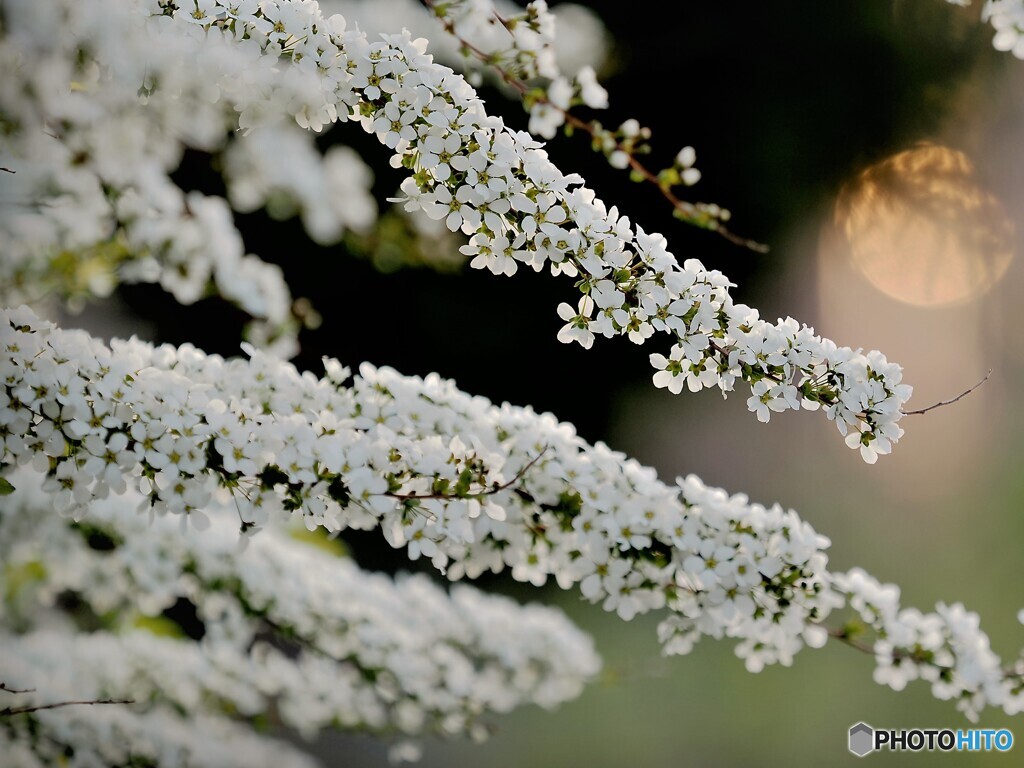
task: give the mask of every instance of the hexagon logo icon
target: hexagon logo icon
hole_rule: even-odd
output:
[[[848,747],[850,752],[860,757],[865,756],[874,750],[873,728],[862,721],[849,728],[849,736]]]

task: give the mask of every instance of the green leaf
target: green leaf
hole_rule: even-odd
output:
[[[676,168],[667,168],[660,171],[657,175],[659,184],[665,187],[671,187],[681,183],[681,178]]]
[[[29,561],[17,565],[11,564],[5,565],[0,573],[3,577],[4,585],[3,598],[9,602],[19,593],[21,589],[35,582],[43,582],[47,577],[48,573],[44,564],[39,561]]]
[[[464,497],[469,491],[473,477],[473,473],[469,468],[461,470],[455,486],[454,492],[457,497]]]
[[[0,477],[0,496],[6,496],[12,494],[15,490],[15,488],[6,478]]]
[[[337,557],[345,557],[349,555],[348,549],[340,539],[334,538],[323,528],[318,528],[313,531],[309,531],[304,527],[294,527],[289,532],[290,537],[296,540],[310,545]]]
[[[133,627],[150,633],[159,637],[164,637],[181,639],[186,637],[185,633],[177,622],[162,616],[152,616],[138,615],[132,623]]]

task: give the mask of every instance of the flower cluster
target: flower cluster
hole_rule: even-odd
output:
[[[529,42],[521,53],[523,64],[537,70],[535,59],[542,58],[544,70],[556,78],[560,72],[578,72],[586,68],[599,71],[608,56],[610,36],[601,19],[588,6],[560,1],[555,7],[543,10],[537,4],[526,19],[543,17],[528,31],[516,30],[516,38]],[[401,19],[401,27],[409,30],[413,37],[427,37],[430,41],[431,54],[438,60],[462,72],[475,84],[488,80],[500,87],[504,84],[491,66],[473,56],[466,56],[463,43],[455,37],[437,34],[437,8],[431,8],[419,0],[320,0],[319,5],[324,15],[341,14],[349,27],[357,27],[373,38],[397,30],[395,19]],[[444,14],[453,24],[458,36],[486,55],[498,57],[504,62],[512,62],[518,57],[508,51],[513,36],[500,20],[523,16],[524,8],[512,0],[459,0],[445,3]],[[540,35],[541,28],[548,32],[554,29],[555,34]]]
[[[982,19],[988,21],[996,31],[993,41],[993,46],[1000,51],[1010,51],[1017,59],[1024,59],[1024,0],[987,0],[982,10]]]
[[[247,254],[225,200],[182,190],[171,177],[187,147],[214,154],[229,145],[233,151],[228,190],[233,202],[251,207],[273,195],[278,202],[287,195],[303,207],[311,232],[321,238],[337,237],[346,227],[366,227],[376,216],[369,185],[373,177],[352,153],[333,152],[321,163],[308,132],[280,123],[311,102],[325,110],[322,78],[297,66],[281,68],[244,41],[194,25],[170,25],[150,15],[147,3],[113,3],[106,0],[38,4],[16,0],[0,2],[5,22],[0,35],[0,65],[7,75],[0,89],[0,166],[11,172],[0,173],[0,235],[6,247],[0,270],[0,295],[5,303],[35,300],[47,291],[79,303],[83,297],[108,295],[119,282],[157,282],[183,303],[192,303],[212,289],[254,317],[251,339],[287,355],[296,350],[290,297],[279,268]],[[251,14],[256,2],[235,4],[233,13]],[[242,126],[250,135],[237,134],[228,145],[228,135]],[[245,161],[260,165],[268,176],[255,173]]]
[[[1014,56],[1020,59],[1024,59],[1024,0],[986,0],[982,10],[982,20],[989,22],[996,31],[993,41],[993,46],[996,50],[1012,52]],[[946,0],[950,3],[962,7],[971,5],[971,0]]]
[[[425,556],[454,579],[509,568],[516,579],[540,585],[553,576],[564,588],[579,582],[585,597],[626,618],[667,606],[677,614],[672,637],[729,636],[751,641],[746,652],[768,663],[791,658],[808,636],[815,643],[822,639],[817,623],[832,607],[823,580],[825,541],[791,512],[749,504],[688,478],[675,487],[661,484],[652,473],[601,445],[589,446],[550,416],[467,396],[437,377],[409,378],[364,364],[349,387],[345,368],[328,360],[326,378],[317,379],[250,348],[252,359],[224,360],[195,350],[117,341],[109,348],[81,332],[60,331],[24,310],[2,312],[3,461],[44,462],[55,507],[74,519],[87,515],[95,499],[123,492],[129,482],[147,498],[144,508],[155,514],[180,513],[200,529],[210,524],[203,511],[220,488],[230,490],[244,531],[291,513],[312,529],[379,528],[394,546],[406,546],[411,557]]]
[[[338,558],[327,538],[302,539],[283,525],[271,525],[240,549],[235,508],[224,490],[205,509],[212,519],[209,531],[184,531],[168,516],[151,522],[137,511],[143,500],[136,491],[92,502],[87,520],[80,525],[46,511],[53,501],[40,474],[22,470],[14,479],[18,489],[0,513],[0,554],[5,564],[2,593],[8,601],[0,613],[11,627],[35,628],[61,595],[61,606],[74,594],[77,612],[85,606],[112,632],[147,626],[175,628],[162,615],[185,599],[193,607],[199,627],[186,627],[192,635],[202,634],[201,649],[186,639],[168,643],[187,648],[174,651],[159,668],[198,670],[193,679],[183,674],[170,689],[173,702],[190,712],[210,701],[211,714],[223,714],[225,701],[245,716],[267,711],[272,700],[283,723],[308,736],[335,724],[401,733],[487,736],[478,717],[529,703],[550,707],[577,696],[600,667],[591,643],[556,610],[538,606],[521,607],[505,598],[484,595],[467,586],[455,586],[450,596],[423,575],[396,579],[362,572],[347,558]],[[165,686],[152,680],[153,690],[140,691],[131,682],[134,673],[128,664],[103,689],[123,697],[150,700]],[[163,657],[163,650],[132,634],[123,641],[135,657],[144,652]],[[33,670],[22,670],[18,682],[28,682]]]
[[[867,355],[837,345],[790,319],[772,325],[760,319],[756,310],[732,303],[727,279],[692,259],[679,266],[662,237],[636,229],[614,208],[608,209],[574,177],[561,173],[532,138],[506,130],[501,122],[487,116],[474,92],[463,80],[425,55],[423,42],[396,35],[373,45],[360,36],[349,36],[340,44],[348,58],[345,82],[366,129],[396,151],[394,162],[415,171],[402,185],[406,210],[419,210],[472,237],[466,251],[474,266],[512,275],[520,264],[574,276],[583,296],[562,337],[589,346],[595,335],[627,335],[639,344],[659,330],[676,337],[677,365],[669,373],[729,392],[737,379],[761,386],[750,409],[764,413],[792,408],[823,408],[869,463],[888,451],[903,432],[897,423],[911,388],[900,383],[901,370],[875,351]],[[308,29],[292,31],[296,39],[308,39]]]
[[[523,12],[513,14],[503,13],[489,0],[461,0],[439,3],[431,1],[427,4],[451,38],[457,41],[467,62],[486,66],[519,96],[530,115],[528,130],[535,135],[551,140],[564,125],[567,133],[581,131],[590,138],[593,149],[602,153],[614,168],[630,169],[633,180],[653,183],[673,206],[675,216],[682,221],[716,231],[737,244],[760,251],[766,250],[765,246],[735,236],[723,226],[732,214],[715,204],[689,202],[678,198],[673,190],[680,185],[691,186],[700,180],[701,172],[694,166],[695,153],[692,147],[684,147],[677,155],[672,165],[655,173],[641,163],[638,156],[649,153],[650,130],[631,117],[614,130],[607,129],[597,120],[585,121],[571,111],[582,104],[591,109],[607,109],[608,95],[590,64],[581,67],[574,78],[564,76],[555,65],[554,47],[562,39],[564,26],[559,25],[559,36],[555,36],[556,20],[543,1],[530,3]],[[500,29],[500,40],[494,40],[495,29]]]
[[[148,59],[129,55],[136,45],[147,51],[167,45],[170,67],[189,53],[205,56],[203,67],[175,66],[171,70],[193,72],[181,80],[152,79],[146,110],[116,102],[87,115],[107,115],[112,125],[87,133],[99,143],[136,125],[137,142],[148,148],[146,122],[134,116],[164,102],[158,139],[179,149],[154,156],[179,156],[182,134],[199,146],[214,144],[223,131],[223,106],[199,110],[202,95],[231,107],[241,127],[261,126],[266,115],[292,114],[301,126],[315,128],[353,116],[395,152],[393,162],[413,172],[403,184],[405,208],[421,210],[472,237],[468,250],[476,266],[511,275],[521,264],[574,276],[583,295],[562,336],[589,346],[595,335],[627,335],[638,344],[660,330],[676,341],[658,382],[732,390],[739,379],[753,388],[750,407],[761,415],[792,408],[822,408],[868,462],[889,451],[902,432],[897,422],[911,389],[900,383],[900,369],[875,351],[867,355],[837,345],[791,320],[768,324],[750,307],[732,303],[727,278],[691,259],[680,265],[667,249],[665,239],[636,228],[614,208],[608,209],[576,177],[562,174],[528,135],[508,131],[499,120],[489,116],[465,79],[425,55],[425,42],[401,34],[373,43],[338,16],[324,18],[315,3],[298,1],[235,5],[212,1],[199,4],[158,3],[158,15],[143,21],[121,7],[107,14],[160,37],[161,46],[140,32],[125,50],[109,41],[101,49],[121,51],[115,63],[134,62],[123,79],[146,83]],[[182,244],[170,219],[146,215],[137,227],[150,239],[167,245],[168,283],[185,299],[193,298],[213,267]],[[247,300],[251,311],[284,313],[283,293],[268,288],[275,280],[259,280],[261,291],[249,290],[250,282],[225,269],[222,291]],[[237,236],[211,202],[203,227],[184,241],[218,254],[240,252]],[[124,163],[124,154],[85,148],[84,157],[108,158],[102,173],[90,171],[91,188],[154,163]],[[9,53],[24,58],[25,41],[43,36],[45,24],[13,28],[8,40],[21,41]],[[134,193],[121,195],[116,203],[136,214],[154,209],[153,201]],[[76,82],[86,74],[67,70],[67,53],[58,78]],[[26,97],[11,113],[32,112],[37,103]],[[105,27],[75,18],[72,28]],[[43,82],[38,92],[52,94],[60,89]],[[37,230],[52,213],[47,210],[34,225]],[[102,9],[82,6],[83,17]]]
[[[254,714],[263,696],[253,683],[230,678],[213,668],[195,643],[170,640],[142,631],[119,636],[104,632],[73,636],[57,628],[46,628],[17,636],[1,630],[0,678],[10,687],[32,692],[14,695],[0,691],[4,705],[14,709],[67,702],[109,701],[109,690],[131,691],[132,702],[57,707],[3,717],[0,723],[0,748],[7,768],[43,768],[56,765],[85,766],[207,766],[211,768],[272,768],[283,765],[312,768],[318,764],[299,749],[281,741],[256,734],[252,728],[214,711],[218,706],[239,705],[241,713]]]
[[[471,397],[434,375],[421,380],[365,365],[347,387],[348,371],[329,359],[322,380],[251,349],[251,360],[209,357],[191,347],[153,347],[137,341],[113,342],[110,348],[80,332],[60,331],[23,309],[2,312],[0,375],[4,384],[0,421],[4,461],[42,463],[54,504],[73,518],[86,514],[97,498],[123,492],[128,482],[146,497],[142,507],[156,516],[175,512],[204,529],[209,523],[202,511],[216,494],[231,491],[243,532],[287,516],[301,518],[309,529],[380,528],[392,546],[406,547],[411,558],[426,557],[453,579],[508,569],[515,579],[541,585],[552,577],[564,588],[578,584],[583,596],[626,619],[653,610],[669,610],[658,631],[667,653],[687,653],[701,636],[736,638],[737,652],[754,672],[769,663],[788,664],[804,645],[819,646],[828,639],[822,623],[850,591],[826,570],[828,541],[791,511],[765,507],[705,486],[692,475],[668,487],[651,471],[600,444],[591,447],[549,415]],[[972,711],[986,703],[1014,707],[1005,686],[972,701]],[[974,656],[953,653],[969,667]]]
[[[939,602],[934,613],[925,613],[913,608],[900,608],[900,590],[893,584],[884,584],[857,567],[846,574],[834,574],[834,589],[843,595],[860,620],[847,625],[838,636],[853,643],[860,643],[859,636],[869,631],[875,636],[870,648],[876,657],[875,681],[898,691],[904,689],[908,682],[919,679],[929,682],[933,695],[938,699],[955,701],[958,708],[974,721],[986,706],[1000,706],[1010,715],[1024,713],[1024,652],[1013,666],[1003,668],[1001,660],[991,649],[988,636],[980,630],[980,617],[960,604],[948,605]],[[1024,610],[1019,616],[1024,624]]]
[[[995,50],[1012,52],[1016,58],[1024,59],[1024,0],[986,0],[981,12],[982,20],[989,22],[996,31],[992,43]],[[963,7],[970,6],[972,0],[946,0],[951,4]]]
[[[224,155],[224,175],[232,208],[243,213],[266,207],[271,215],[280,219],[299,211],[306,231],[314,241],[323,244],[336,243],[347,230],[367,231],[377,219],[376,202],[369,192],[373,179],[372,172],[350,147],[334,146],[323,154],[318,151],[309,133],[291,122],[263,127],[230,144]]]
[[[450,33],[463,43],[466,55],[475,54],[476,59],[493,67],[506,79],[524,83],[542,79],[548,83],[529,95],[530,132],[551,139],[565,122],[566,112],[571,106],[582,104],[595,109],[608,108],[608,94],[598,82],[593,66],[586,65],[572,78],[565,77],[558,67],[555,54],[555,36],[556,20],[544,0],[529,3],[522,12],[503,16],[489,0],[456,0],[452,2],[427,4]]]

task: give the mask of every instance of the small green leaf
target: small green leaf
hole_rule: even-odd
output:
[[[473,474],[471,470],[467,468],[461,471],[459,475],[454,490],[455,497],[463,497],[468,494],[473,478]]]
[[[0,477],[0,496],[4,496],[12,494],[15,490],[15,488],[6,478]]]
[[[296,527],[289,530],[289,535],[296,540],[310,545],[337,557],[348,557],[348,549],[342,541],[332,537],[324,528],[318,528],[313,531],[309,531],[304,527]]]
[[[185,637],[185,633],[177,622],[162,616],[152,616],[138,615],[132,623],[132,627],[146,631],[156,636],[181,639]]]
[[[657,175],[659,184],[665,187],[671,187],[681,183],[681,178],[676,168],[667,168],[660,171]]]

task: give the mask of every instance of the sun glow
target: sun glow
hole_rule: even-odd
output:
[[[942,146],[927,144],[891,156],[863,170],[841,190],[835,205],[835,224],[848,244],[853,263],[875,288],[895,299],[917,306],[941,306],[965,303],[982,296],[1003,277],[1013,258],[1014,227],[998,198],[977,183],[973,165],[964,153]]]

